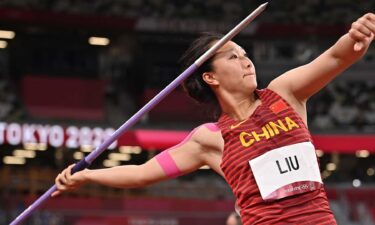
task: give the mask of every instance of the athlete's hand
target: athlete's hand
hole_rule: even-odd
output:
[[[75,164],[72,164],[64,170],[56,177],[55,182],[57,189],[57,191],[53,192],[51,196],[54,197],[60,195],[62,192],[67,191],[72,191],[77,189],[85,183],[87,182],[85,175],[89,170],[86,169],[82,171],[76,172],[72,176],[71,171]]]
[[[375,32],[375,14],[373,13],[367,13],[356,21],[352,23],[351,28],[349,31],[349,35],[352,39],[356,41],[356,43],[354,46],[354,51],[360,51],[362,50],[370,44],[374,38]]]

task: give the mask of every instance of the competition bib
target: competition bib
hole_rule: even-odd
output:
[[[274,149],[260,156],[249,161],[250,166],[254,175],[256,182],[263,200],[270,201],[279,199],[297,194],[315,190],[322,186],[322,181],[314,147],[311,142],[303,142]]]

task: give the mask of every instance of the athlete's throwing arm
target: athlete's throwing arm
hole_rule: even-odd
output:
[[[223,147],[223,140],[219,131],[215,124],[211,123],[207,123],[196,128],[179,144],[162,152],[142,165],[129,165],[103,169],[98,169],[92,170],[88,169],[72,174],[71,173],[72,165],[67,168],[58,175],[55,180],[58,190],[51,195],[56,196],[65,191],[72,191],[89,182],[117,188],[134,188],[141,187],[171,178],[173,178],[196,170],[205,165],[207,165],[219,174],[223,175],[219,166],[221,161],[221,151]]]

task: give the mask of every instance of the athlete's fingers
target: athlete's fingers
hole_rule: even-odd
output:
[[[51,197],[56,197],[60,195],[62,193],[58,190],[54,192],[51,194]]]
[[[64,179],[62,174],[60,174],[56,177],[55,182],[56,186],[58,190],[62,191],[66,190],[66,187],[64,182],[63,184],[63,179]]]
[[[352,24],[352,29],[354,29],[361,33],[362,34],[366,37],[370,37],[372,32],[371,28],[373,27],[371,26],[375,26],[375,25],[371,24],[371,22],[366,19],[362,18],[360,18],[360,19]]]
[[[374,37],[375,35],[372,33],[370,38],[368,38],[363,41],[356,42],[354,46],[354,51],[360,51],[367,45],[374,40]]]
[[[75,164],[70,165],[66,170],[65,169],[64,177],[66,181],[66,184],[70,186],[71,184],[72,186],[73,181],[71,179],[72,176],[71,171]]]
[[[355,29],[350,29],[349,32],[350,37],[354,40],[358,42],[362,41],[366,39],[366,35],[362,34],[362,33]]]

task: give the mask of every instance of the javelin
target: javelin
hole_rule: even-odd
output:
[[[103,152],[127,130],[131,127],[141,118],[155,106],[179,85],[189,76],[193,73],[221,47],[230,40],[242,30],[262,12],[264,11],[268,3],[267,1],[266,3],[262,4],[217,42],[174,80],[145,105],[118,129],[107,139],[103,143],[87,156],[76,164],[72,169],[72,174],[86,168]],[[50,197],[53,192],[57,190],[56,184],[54,185],[18,216],[10,225],[15,225],[19,224],[29,216],[45,201]]]

